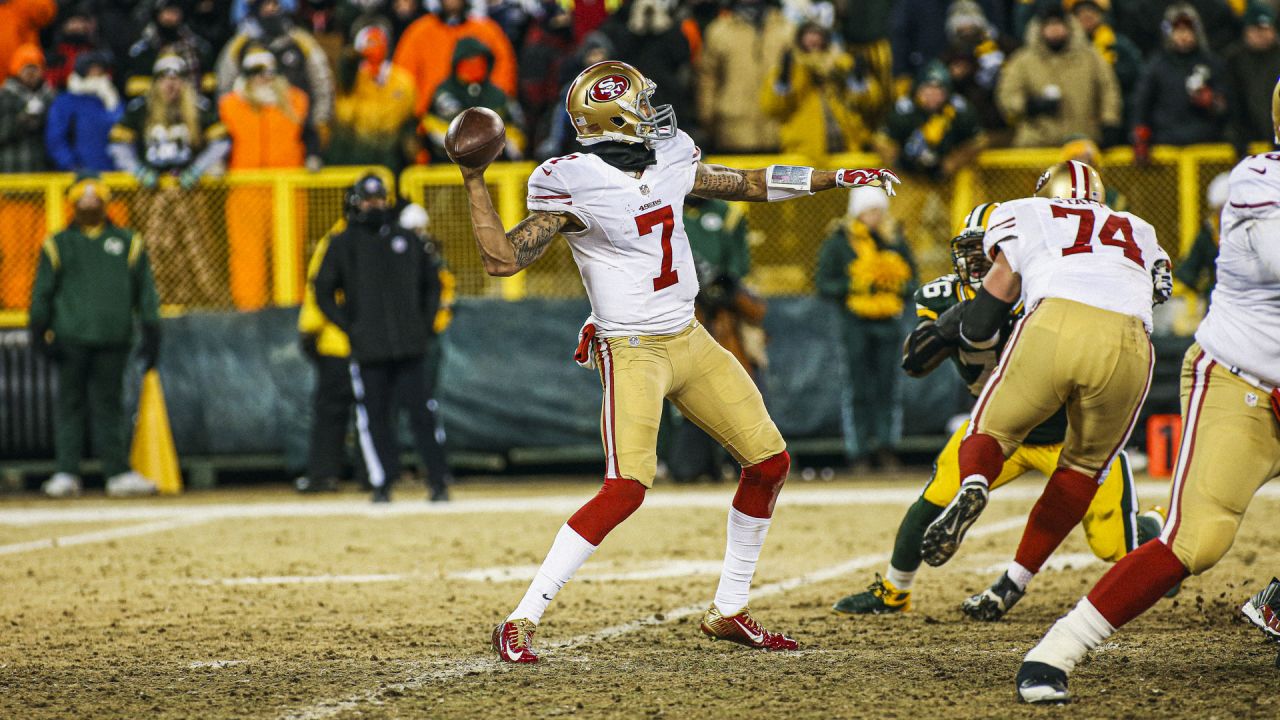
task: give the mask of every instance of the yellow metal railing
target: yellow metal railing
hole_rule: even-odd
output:
[[[108,211],[114,220],[141,231],[147,243],[167,314],[192,309],[229,309],[296,304],[301,297],[306,261],[316,241],[341,215],[344,190],[370,168],[344,167],[311,172],[300,170],[239,171],[184,192],[168,179],[157,190],[141,190],[133,178],[117,172],[103,176],[115,195]],[[938,183],[907,176],[890,210],[904,230],[924,277],[949,271],[948,240],[969,209],[980,202],[1006,200],[1031,194],[1037,174],[1060,158],[1058,149],[1003,149],[985,151],[948,181]],[[475,249],[460,173],[453,166],[414,166],[398,177],[399,194],[428,208],[432,229],[456,275],[460,294],[508,299],[583,296],[580,277],[565,243],[554,243],[540,262],[512,278],[495,279],[485,275]],[[1235,158],[1229,146],[1154,147],[1148,167],[1135,167],[1131,150],[1119,147],[1103,154],[1098,165],[1106,182],[1129,198],[1129,209],[1151,222],[1174,258],[1183,255],[1205,218],[1203,191],[1215,174],[1229,170]],[[790,203],[742,205],[750,230],[753,259],[751,281],[765,294],[810,293],[819,246],[845,210],[847,193],[824,193]],[[64,195],[74,176],[65,174],[0,175],[0,326],[22,324],[39,246],[50,231],[64,227],[70,215]],[[536,164],[524,162],[494,164],[485,175],[497,209],[508,229],[525,217],[526,182]],[[747,169],[775,163],[808,164],[804,158],[792,156],[709,157],[709,161]],[[881,162],[872,154],[844,154],[827,159],[832,167],[874,167]],[[395,180],[385,168],[372,168],[390,183]]]

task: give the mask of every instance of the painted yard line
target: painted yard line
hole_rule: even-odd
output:
[[[18,554],[32,551],[104,542],[189,527],[205,521],[198,518],[176,518],[153,522],[59,537],[45,538],[0,546],[0,555]]]
[[[1042,565],[1041,572],[1050,571],[1058,571],[1078,569],[1101,563],[1097,556],[1091,553],[1055,553]],[[1009,563],[1005,562],[991,565],[976,569],[976,572],[983,574],[990,574],[1002,572],[1008,569]]]
[[[178,504],[148,505],[96,504],[57,508],[40,507],[0,509],[0,524],[18,526],[58,523],[133,521],[184,518],[207,520],[351,516],[379,519],[421,516],[507,513],[517,509],[521,514],[538,513],[566,515],[577,510],[595,490],[584,485],[581,493],[550,496],[517,496],[498,498],[459,499],[448,503],[429,504],[418,500],[375,506],[360,497],[329,501],[182,505]],[[889,488],[825,487],[797,484],[782,493],[778,504],[785,507],[844,505],[907,505],[919,497],[918,487]],[[641,509],[727,508],[734,488],[728,486],[717,491],[665,492],[661,489],[648,495]],[[1041,483],[1024,483],[1001,488],[990,496],[993,503],[1034,500],[1039,497],[1042,489]],[[1145,504],[1167,501],[1169,489],[1167,483],[1149,482],[1137,486]],[[1280,498],[1280,483],[1262,487],[1257,496],[1265,498]]]
[[[632,564],[625,566],[632,569],[620,569],[615,572],[604,572],[608,565],[593,569],[588,565],[576,579],[600,582],[633,581],[719,574],[722,562],[718,560],[693,561],[675,560],[675,561]],[[539,565],[515,565],[473,569],[453,572],[446,576],[450,579],[484,582],[530,581],[536,574]]]
[[[437,683],[472,675],[512,670],[511,666],[501,662],[488,654],[457,660],[439,669],[420,674],[405,681],[380,688],[363,691],[340,700],[325,701],[281,715],[283,720],[322,720],[335,717],[366,705],[380,705],[389,693],[398,695]],[[699,603],[680,607],[655,615],[544,645],[542,657],[552,657],[561,652],[638,631],[647,627],[667,624],[705,611],[707,603]],[[838,578],[855,571],[864,569],[889,561],[888,552],[861,556],[802,575],[756,587],[750,592],[753,600],[785,593],[792,590]],[[1025,524],[1025,518],[1015,517],[974,528],[966,536],[970,541],[1021,527]]]
[[[722,562],[718,561],[672,561],[629,564],[615,572],[603,572],[589,567],[577,577],[577,581],[606,582],[623,582],[719,574]],[[178,583],[205,586],[268,586],[310,584],[359,584],[426,580],[428,575],[399,573],[395,574],[380,574],[289,576],[255,576],[186,580]],[[526,582],[534,578],[539,565],[515,565],[458,571],[448,574],[447,579],[474,582]]]
[[[267,585],[320,584],[332,583],[337,584],[357,584],[404,581],[422,578],[416,574],[360,574],[354,575],[277,576],[245,577],[236,577],[216,579],[200,579],[189,581],[191,584],[207,586],[244,586]]]

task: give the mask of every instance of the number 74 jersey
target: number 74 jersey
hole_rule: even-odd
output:
[[[992,214],[984,240],[984,249],[994,261],[997,248],[1005,255],[1012,270],[1021,276],[1023,299],[1029,313],[1046,297],[1062,298],[1141,318],[1149,334],[1152,330],[1153,266],[1159,260],[1169,261],[1167,253],[1159,246],[1153,226],[1137,216],[1088,200],[1035,198],[1005,202]]]
[[[621,171],[592,154],[580,153],[548,160],[535,169],[528,182],[528,210],[570,214],[586,229],[565,233],[592,307],[592,321],[601,337],[674,334],[687,327],[694,317],[694,301],[699,289],[693,257],[683,223],[683,199],[692,189],[701,153],[688,135],[679,131],[673,137],[655,142],[655,162],[638,175]]]

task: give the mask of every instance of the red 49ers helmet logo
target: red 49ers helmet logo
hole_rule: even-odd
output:
[[[609,102],[617,99],[626,93],[630,87],[630,80],[624,76],[615,74],[606,76],[595,83],[589,91],[589,99],[599,102]]]

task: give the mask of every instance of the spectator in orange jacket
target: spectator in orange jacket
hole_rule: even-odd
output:
[[[449,78],[456,41],[463,37],[474,37],[488,47],[495,57],[490,80],[510,97],[517,95],[517,76],[514,49],[498,24],[484,15],[484,2],[475,3],[469,11],[466,0],[441,0],[440,12],[424,15],[407,28],[396,47],[393,62],[409,72],[416,84],[416,98],[415,113],[420,116],[424,114],[439,84]]]
[[[54,19],[57,9],[55,0],[0,0],[0,69],[6,70],[10,67],[12,54],[19,47],[27,44],[40,45],[39,31]]]
[[[308,109],[307,95],[277,74],[275,57],[265,49],[253,48],[246,53],[241,64],[242,72],[230,92],[223,96],[219,104],[219,113],[232,142],[229,166],[231,170],[270,168],[296,168],[305,165],[319,167],[315,156],[316,140],[306,121]],[[273,229],[271,188],[249,185],[235,185],[227,192],[226,211],[231,296],[238,310],[256,310],[265,306],[270,296],[267,269],[268,250]]]

